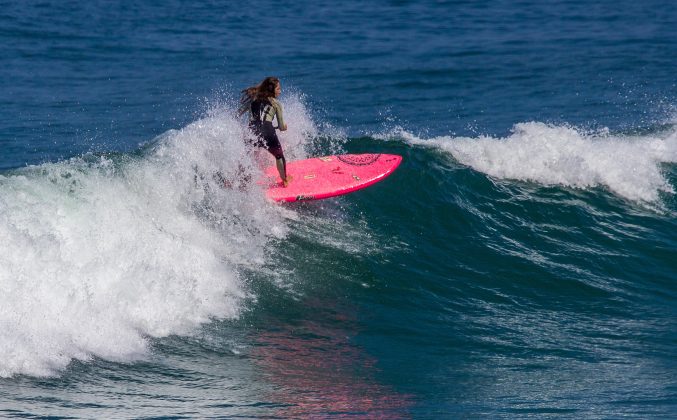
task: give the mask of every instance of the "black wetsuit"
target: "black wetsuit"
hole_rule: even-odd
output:
[[[284,124],[281,105],[273,98],[257,99],[251,102],[251,116],[249,126],[256,137],[251,143],[257,147],[262,147],[269,151],[276,159],[284,159],[284,157],[281,144],[276,134],[275,128],[273,125],[273,118],[277,116],[278,126],[282,127]]]

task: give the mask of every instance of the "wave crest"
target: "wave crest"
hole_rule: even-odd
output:
[[[569,126],[559,126],[536,122],[516,124],[510,135],[504,138],[486,137],[471,138],[463,137],[440,137],[429,139],[422,139],[405,132],[400,133],[404,139],[412,144],[438,148],[450,154],[459,162],[495,178],[529,181],[549,185],[560,185],[577,188],[585,188],[602,186],[619,195],[631,200],[652,202],[658,200],[661,192],[674,194],[674,187],[668,182],[660,164],[677,162],[677,129],[673,127],[659,134],[647,135],[612,135],[605,131],[591,133]]]

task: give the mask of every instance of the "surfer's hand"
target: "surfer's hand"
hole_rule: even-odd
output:
[[[285,124],[279,127],[280,132],[281,131],[286,131],[287,129],[287,125]]]

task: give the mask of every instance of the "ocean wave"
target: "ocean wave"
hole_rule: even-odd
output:
[[[629,135],[611,134],[607,130],[588,132],[574,127],[533,122],[515,124],[510,135],[504,138],[482,136],[474,138],[446,136],[424,139],[402,130],[386,134],[380,137],[400,136],[413,145],[437,148],[452,156],[458,162],[495,178],[528,181],[548,185],[559,185],[576,188],[604,187],[620,196],[633,201],[656,202],[662,193],[674,194],[675,190],[665,175],[662,164],[677,162],[677,128],[673,125],[668,129],[654,134]]]
[[[255,177],[262,163],[246,152],[242,139],[245,126],[226,108],[212,109],[206,117],[178,130],[166,132],[133,155],[87,155],[59,162],[30,167],[0,175],[0,239],[6,247],[0,255],[0,378],[21,374],[40,376],[57,374],[74,359],[86,360],[96,357],[119,361],[133,361],[149,353],[148,338],[189,333],[212,318],[228,319],[239,316],[250,296],[239,268],[245,264],[250,269],[265,266],[269,243],[288,234],[287,221],[281,208],[265,201],[263,192],[253,182],[243,190],[222,188],[222,178],[233,180],[243,172]],[[294,96],[285,101],[290,130],[281,135],[288,156],[301,157],[315,127],[302,102]]]

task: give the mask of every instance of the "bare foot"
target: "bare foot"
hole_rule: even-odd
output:
[[[289,183],[293,180],[293,177],[289,175],[288,175],[284,181],[283,179],[283,186],[286,187],[290,184]]]

